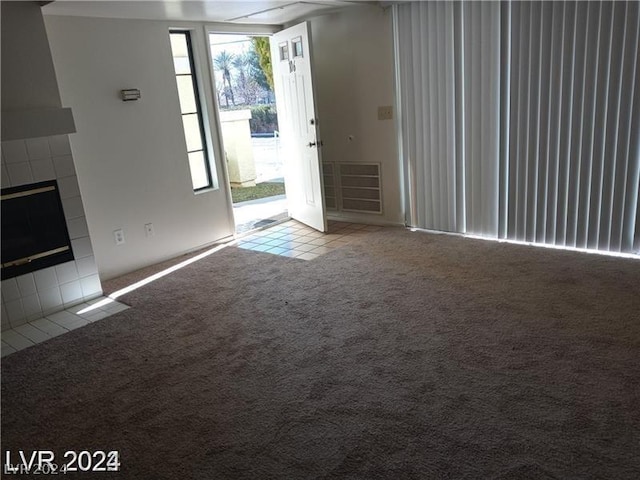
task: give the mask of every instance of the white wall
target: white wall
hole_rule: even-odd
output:
[[[2,48],[1,52],[3,65],[2,72],[2,111],[35,108],[60,108],[61,104],[55,72],[50,53],[40,5],[36,2],[1,2],[2,13],[1,32]]]
[[[49,136],[74,132],[75,128],[71,109],[62,108],[55,72],[40,6],[38,2],[1,2],[1,57],[2,61],[1,86],[1,101],[2,111],[1,136],[3,141]]]
[[[103,280],[174,256],[231,235],[233,231],[227,193],[222,189],[196,195],[192,192],[168,37],[169,23],[156,21],[44,16],[63,104],[73,108],[78,132],[70,137],[99,271]],[[377,121],[377,106],[394,104],[393,80],[394,76],[391,13],[376,7],[360,8],[313,18],[311,22],[317,93],[325,159],[330,161],[379,162],[382,166],[384,216],[343,214],[353,220],[404,223],[394,121]],[[119,89],[141,88],[141,101],[124,103],[118,97]],[[124,228],[126,244],[115,246],[113,230]],[[226,185],[220,158],[215,158],[220,186]],[[154,223],[155,236],[147,238],[144,234],[145,223]],[[198,25],[195,34],[204,35]]]
[[[395,120],[377,120],[377,107],[394,105],[394,72],[392,18],[391,9],[383,10],[379,6],[349,8],[341,12],[315,17],[310,20],[313,50],[314,77],[319,114],[319,126],[323,143],[322,154],[325,161],[347,162],[380,163],[382,170],[383,215],[343,213],[343,217],[365,222],[379,221],[404,224],[404,216],[401,198],[401,173],[397,150]],[[349,135],[355,136],[353,141],[348,140]]]
[[[44,16],[63,102],[73,108],[78,132],[70,137],[99,273],[103,280],[158,262],[231,235],[234,229],[225,189],[193,194],[168,36],[169,23],[152,21]],[[125,88],[140,88],[142,99],[134,102],[121,102],[118,91]],[[126,244],[115,246],[113,230],[124,229]],[[145,237],[145,223],[154,223],[155,236]],[[216,168],[221,185],[225,184],[222,167],[217,157]],[[199,28],[193,33],[203,35]]]

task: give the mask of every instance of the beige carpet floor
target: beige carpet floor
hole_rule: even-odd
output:
[[[230,247],[123,297],[132,309],[2,359],[2,450],[120,450],[122,473],[78,474],[77,478],[172,479],[256,479],[333,478],[380,479],[640,479],[640,261],[509,245],[387,228],[309,262]]]

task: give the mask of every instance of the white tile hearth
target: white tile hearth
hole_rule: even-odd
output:
[[[33,294],[22,298],[23,307],[26,320],[28,321],[36,319],[42,317],[42,308],[37,294]]]
[[[40,291],[39,292],[39,296],[44,315],[60,310],[62,307],[63,303],[59,287],[56,287]]]
[[[58,184],[59,188],[60,196],[62,200],[73,197],[80,196],[80,192],[77,177],[75,175],[62,178],[58,177]]]
[[[87,256],[89,257],[80,258],[76,260],[76,264],[79,277],[82,278],[97,274],[98,272],[94,256]]]
[[[76,262],[66,262],[55,267],[57,277],[60,284],[65,284],[74,281],[78,279],[78,273],[76,265]]]
[[[12,141],[2,142],[2,157],[4,161],[8,164],[27,162],[29,159],[27,152],[26,145],[23,140],[16,140]]]
[[[72,155],[66,155],[61,157],[54,157],[53,160],[54,165],[56,174],[58,178],[67,177],[76,175]]]
[[[51,159],[44,159],[44,160],[31,161],[31,167],[33,178],[35,182],[45,181],[55,177],[55,172],[53,163]]]
[[[76,280],[69,283],[64,284],[60,285],[60,289],[62,297],[63,302],[65,305],[65,307],[70,306],[77,304],[83,295],[81,286],[79,281]]]
[[[15,328],[14,331],[22,335],[28,339],[35,343],[39,343],[49,339],[50,337],[48,334],[41,330],[28,323]]]
[[[10,180],[8,175],[8,171],[4,163],[0,165],[1,176],[0,177],[0,184],[2,188],[6,188],[6,187],[10,186]]]
[[[31,183],[34,181],[32,172],[29,163],[20,163],[18,164],[11,164],[7,165],[8,175],[10,180],[13,185],[18,185]]]
[[[33,273],[38,291],[42,291],[57,287],[59,283],[56,276],[55,267],[51,267],[40,270]]]
[[[101,297],[91,301],[76,305],[66,310],[56,312],[45,317],[28,322],[11,329],[1,331],[1,356],[3,357],[23,349],[100,320],[128,309],[127,305],[105,297]],[[102,305],[106,300],[107,304]],[[96,305],[100,302],[100,307]]]
[[[74,252],[74,256],[78,259],[90,256],[92,256],[93,252],[90,241],[88,237],[84,237],[76,240],[72,240],[72,247]]]
[[[2,342],[7,344],[11,347],[16,351],[21,350],[30,346],[35,345],[35,342],[25,337],[19,333],[14,330],[6,330],[2,332]],[[4,355],[4,353],[1,354]]]
[[[78,217],[80,218],[69,219],[67,222],[68,227],[69,235],[72,240],[79,238],[86,237],[89,235],[88,228],[85,217]]]
[[[75,196],[77,197],[72,197],[62,200],[63,208],[67,219],[71,219],[85,216],[82,202],[80,196]]]
[[[24,297],[35,294],[37,292],[34,277],[32,273],[29,273],[15,278],[16,279],[20,292],[21,296]]]
[[[2,188],[11,187],[30,183],[51,180],[57,180],[75,260],[58,266],[44,269],[2,282],[2,330],[14,328],[31,320],[37,316],[42,317],[79,302],[88,301],[103,294],[95,265],[95,261],[76,173],[73,157],[68,135],[53,136],[1,142]],[[33,310],[39,308],[38,313]]]
[[[25,139],[29,159],[32,161],[51,157],[51,154],[48,139],[47,137],[40,137],[36,138]]]
[[[49,145],[52,156],[57,157],[57,156],[70,155],[71,151],[68,135],[58,135],[49,137]]]
[[[23,306],[22,299],[17,299],[4,303],[8,320],[11,325],[18,325],[26,322],[26,317]]]
[[[47,318],[41,318],[30,323],[32,326],[45,333],[51,338],[67,332],[68,330]]]
[[[20,298],[20,291],[17,282],[15,278],[11,278],[3,281],[1,285],[3,303],[9,302]]]
[[[100,289],[101,285],[100,280],[98,274],[89,275],[84,277],[80,279],[80,283],[82,294],[84,298],[91,298],[92,293]]]

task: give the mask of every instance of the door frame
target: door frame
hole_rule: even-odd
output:
[[[214,94],[216,90],[215,73],[209,42],[209,34],[221,34],[253,36],[261,36],[270,37],[282,29],[278,26],[268,25],[259,25],[251,24],[241,25],[213,22],[215,23],[207,23],[202,26],[203,38],[204,38],[209,85],[211,86],[212,107],[210,112],[207,112],[210,124],[215,125],[217,146],[214,146],[216,156],[220,155],[222,167],[222,177],[219,181],[225,183],[218,188],[224,188],[228,207],[228,218],[230,223],[233,227],[233,237],[237,237],[230,183],[230,179],[227,162],[225,160],[225,152],[220,115],[220,106],[218,100],[218,96]]]

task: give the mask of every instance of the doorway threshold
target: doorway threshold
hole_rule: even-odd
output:
[[[287,212],[284,212],[276,216],[264,219],[258,219],[254,221],[243,224],[236,227],[236,236],[239,237],[261,230],[269,228],[290,220],[290,218]]]
[[[270,225],[288,218],[287,204],[285,195],[279,195],[275,196],[233,204],[233,209],[236,226],[236,234],[240,234],[266,226]]]

